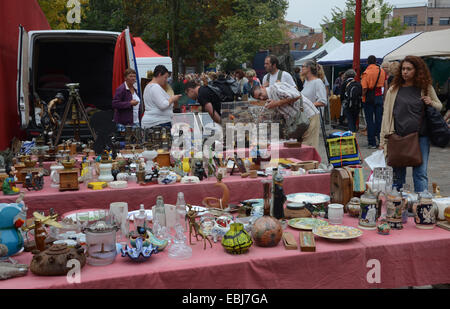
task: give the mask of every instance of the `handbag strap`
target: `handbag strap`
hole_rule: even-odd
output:
[[[373,88],[370,90],[374,90],[376,87],[379,80],[379,79],[381,72],[381,67],[379,67],[379,71],[378,76]]]

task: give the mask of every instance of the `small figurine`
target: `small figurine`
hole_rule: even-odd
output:
[[[212,249],[212,244],[210,240],[206,234],[201,230],[200,225],[196,222],[196,218],[198,214],[198,212],[192,209],[192,205],[187,204],[186,206],[187,206],[189,210],[186,215],[189,221],[189,244],[192,244],[191,239],[193,233],[198,242],[198,236],[199,236],[203,239],[204,245],[204,249],[206,249],[206,239],[210,244],[210,245]]]
[[[286,201],[286,197],[283,190],[283,177],[279,172],[278,174],[278,169],[274,169],[275,172],[273,176],[272,195],[272,203],[271,216],[272,216],[278,219],[282,219],[284,216],[284,204]]]
[[[383,219],[377,227],[378,233],[382,235],[389,235],[390,233],[391,227],[387,220]]]
[[[222,174],[218,174],[217,178],[218,182],[214,185],[220,187],[223,189],[223,195],[221,199],[219,199],[211,197],[207,197],[203,199],[203,204],[207,207],[217,208],[221,209],[225,209],[228,207],[229,197],[229,190],[227,186],[227,185],[222,182]]]
[[[201,161],[196,161],[195,164],[194,176],[197,176],[201,182],[204,179],[202,178],[207,178],[207,175],[204,168],[203,167],[203,162]]]
[[[8,176],[4,181],[2,186],[2,190],[4,195],[16,195],[20,193],[20,189],[18,189],[15,185],[15,168],[11,166],[6,166],[5,171]]]
[[[28,191],[32,190],[37,191],[42,190],[44,185],[44,174],[41,172],[40,172],[36,174],[30,173],[29,172],[25,178],[25,181],[24,186]]]

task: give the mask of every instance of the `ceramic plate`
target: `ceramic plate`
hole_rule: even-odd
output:
[[[293,193],[295,194],[291,194],[287,195],[287,199],[289,202],[300,203],[323,204],[322,203],[330,202],[330,198],[328,195],[317,193]]]
[[[324,220],[320,219],[312,218],[293,218],[295,219],[291,219],[288,221],[288,225],[293,228],[305,230],[311,230],[315,227],[320,226],[327,226],[328,222]]]
[[[344,240],[353,239],[361,236],[363,233],[362,231],[356,228],[347,226],[333,225],[326,226],[318,226],[313,229],[313,234],[325,238],[335,240]]]
[[[104,209],[83,209],[79,210],[73,211],[63,214],[62,216],[63,220],[65,218],[69,218],[73,220],[75,223],[77,220],[77,215],[78,213],[78,218],[83,221],[95,221],[105,217],[106,210]],[[109,212],[109,210],[106,211]]]

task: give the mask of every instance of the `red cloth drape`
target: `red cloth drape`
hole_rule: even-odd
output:
[[[17,110],[17,92],[16,88],[17,70],[17,64],[19,25],[23,25],[26,31],[39,30],[49,30],[50,26],[45,16],[36,0],[22,0],[6,1],[2,0],[0,3],[0,150],[4,150],[10,146],[11,139],[15,136],[19,136],[24,133],[19,130],[19,118]]]
[[[112,86],[112,96],[114,97],[116,89],[123,83],[124,83],[124,79],[123,75],[127,67],[126,51],[126,47],[125,34],[123,31],[119,36],[116,43],[114,55],[113,73]]]

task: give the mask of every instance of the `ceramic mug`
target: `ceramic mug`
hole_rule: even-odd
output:
[[[341,204],[329,204],[328,207],[328,215],[329,223],[333,225],[335,225],[342,224],[343,220],[344,210],[344,206]]]
[[[433,229],[436,223],[436,210],[437,210],[432,203],[428,203],[430,204],[415,204],[413,205],[413,209],[415,216],[415,220],[416,226],[417,228],[426,229]]]

